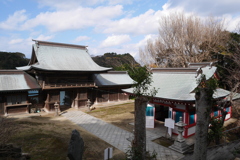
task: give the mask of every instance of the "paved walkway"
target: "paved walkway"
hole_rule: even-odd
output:
[[[132,133],[129,132],[113,125],[94,117],[85,113],[81,111],[75,110],[69,110],[65,113],[61,115],[65,116],[68,119],[75,123],[89,132],[93,134],[103,140],[122,151],[125,152],[131,144],[130,143],[126,138],[133,137]],[[160,160],[175,160],[179,159],[183,157],[183,155],[179,153],[157,144],[151,141],[151,140],[155,139],[159,137],[159,133],[158,135],[154,133],[147,130],[146,133],[147,150],[152,152],[154,151],[154,149],[157,154],[157,159]]]

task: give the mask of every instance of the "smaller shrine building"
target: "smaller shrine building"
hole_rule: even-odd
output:
[[[196,123],[197,115],[196,117],[195,94],[195,90],[198,85],[198,80],[203,73],[205,75],[207,80],[211,78],[217,78],[217,72],[216,74],[217,67],[211,65],[211,63],[191,63],[188,68],[156,68],[152,69],[152,82],[151,86],[158,90],[156,94],[149,102],[150,106],[154,106],[153,113],[154,111],[154,119],[160,121],[165,121],[166,118],[171,118],[177,123],[182,116],[183,122],[187,124],[183,133],[183,136],[186,138],[191,136],[195,134]],[[230,92],[223,89],[217,88],[212,98],[221,100],[228,96]],[[227,106],[225,109],[228,113],[225,120],[227,120],[231,118],[232,109],[231,106]],[[216,117],[221,116],[220,112],[217,108],[213,108],[211,115]],[[130,89],[125,89],[124,91],[130,94],[134,93],[132,88]],[[172,131],[173,134],[177,134],[176,126]],[[149,107],[146,108],[149,109]]]

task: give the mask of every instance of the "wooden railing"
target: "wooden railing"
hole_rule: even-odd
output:
[[[95,83],[93,82],[86,82],[70,83],[62,83],[48,84],[44,82],[46,81],[43,81],[43,83],[42,88],[45,89],[49,89],[64,88],[72,88],[87,87],[94,87],[95,85]]]

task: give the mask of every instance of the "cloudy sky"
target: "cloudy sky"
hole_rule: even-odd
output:
[[[91,55],[101,55],[107,52],[115,52],[120,54],[129,53],[138,58],[138,53],[139,47],[143,47],[148,39],[156,37],[158,33],[159,17],[164,14],[177,11],[182,10],[186,13],[194,13],[203,17],[209,16],[224,17],[226,22],[226,29],[230,31],[234,30],[236,25],[240,22],[240,0],[177,0],[89,0],[0,0],[0,51],[17,52],[22,52],[29,58],[31,54],[32,39],[72,44],[87,45]]]

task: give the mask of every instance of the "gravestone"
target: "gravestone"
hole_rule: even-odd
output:
[[[84,142],[82,138],[77,130],[73,130],[72,133],[68,149],[68,155],[67,155],[69,159],[70,160],[82,160],[83,153],[84,149]]]

